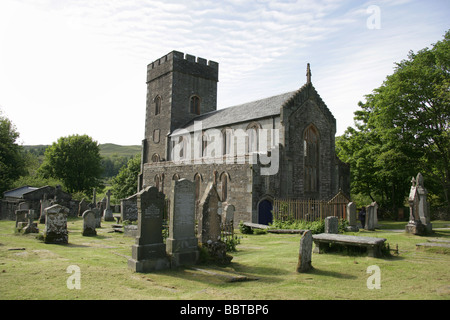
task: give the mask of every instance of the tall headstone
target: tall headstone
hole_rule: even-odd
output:
[[[171,259],[171,266],[176,267],[182,265],[192,265],[197,263],[199,257],[198,240],[195,234],[195,184],[191,181],[184,179],[173,182],[170,201],[169,236],[166,241],[166,250]]]
[[[221,232],[220,223],[221,225],[221,216],[219,213],[221,210],[221,204],[219,196],[216,188],[212,182],[210,182],[207,187],[199,205],[200,213],[200,222],[199,220],[200,235],[199,233],[201,243],[205,244],[209,241],[216,242],[220,240]]]
[[[62,205],[57,204],[52,206],[45,209],[45,217],[46,217],[44,233],[44,239],[45,243],[64,244],[68,244],[67,216],[70,210]]]
[[[94,226],[97,228],[101,228],[101,225],[102,215],[100,211],[100,209],[96,208],[91,208],[90,210],[94,213],[96,225]]]
[[[48,195],[46,194],[44,194],[43,198],[40,202],[40,214],[39,223],[45,223],[45,209],[51,206],[52,205],[51,200],[48,199]]]
[[[408,200],[410,208],[410,216],[408,224],[405,227],[405,231],[412,234],[417,235],[423,235],[428,231],[423,223],[420,215],[421,207],[421,197],[419,193],[419,188],[422,188],[421,192],[425,195],[425,204],[426,202],[426,194],[423,189],[423,176],[419,173],[417,177],[417,181],[413,176],[411,183],[412,183]],[[421,180],[419,185],[418,179],[422,179]],[[431,229],[431,223],[429,227]],[[423,207],[424,202],[422,202]],[[424,220],[426,223],[426,218]]]
[[[104,210],[103,215],[104,221],[114,221],[114,218],[113,213],[111,209],[110,202],[111,191],[109,189],[106,194],[107,197],[106,202],[106,207]]]
[[[357,225],[357,217],[356,206],[354,202],[350,202],[347,206],[347,218],[348,222],[347,231],[355,232],[359,231],[359,229]]]
[[[83,221],[83,228],[82,235],[85,236],[96,236],[97,234],[96,230],[97,220],[94,211],[90,210],[86,210],[82,215]]]
[[[338,217],[334,216],[330,216],[325,218],[325,233],[329,233],[336,234],[338,233],[338,226],[339,222]]]
[[[163,226],[163,215],[165,203],[165,198],[163,193],[159,192],[156,187],[148,187],[137,194],[138,214],[138,234],[136,238],[136,242],[132,247],[132,258],[128,260],[128,267],[137,272],[149,272],[169,268],[170,264],[166,254],[166,248],[163,242],[162,232]]]
[[[225,224],[229,223],[234,220],[235,205],[228,204],[224,207],[222,217],[222,222]]]
[[[297,272],[302,273],[309,271],[312,267],[312,244],[313,242],[312,233],[310,230],[306,230],[303,234],[300,240],[300,245],[298,262],[297,267]]]
[[[78,211],[78,216],[81,217],[85,211],[89,209],[89,205],[87,201],[84,198],[80,201]]]
[[[364,229],[371,231],[374,231],[375,229],[374,220],[374,216],[375,212],[374,211],[374,207],[373,203],[366,207],[366,212],[365,225]]]
[[[426,233],[431,233],[432,231],[432,224],[430,220],[429,205],[428,207],[427,196],[428,192],[424,186],[424,179],[421,173],[418,173],[417,177],[416,178],[416,186],[417,194],[419,199],[418,208],[418,212],[419,218],[421,222],[424,226]]]

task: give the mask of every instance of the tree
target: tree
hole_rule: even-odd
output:
[[[136,155],[136,156],[128,161],[126,166],[123,166],[120,170],[117,176],[113,178],[112,185],[112,191],[116,199],[123,199],[129,197],[137,192],[137,187],[138,175],[140,171],[140,155]]]
[[[361,110],[355,111],[355,128],[349,128],[344,135],[337,140],[339,156],[351,164],[352,184],[352,192],[369,194],[394,212],[398,207],[402,207],[410,185],[410,179],[420,171],[427,179],[427,189],[436,195],[442,204],[449,205],[450,185],[449,165],[450,149],[450,29],[441,41],[437,42],[431,49],[425,48],[416,53],[410,52],[408,58],[396,64],[394,73],[388,76],[381,87],[374,90],[372,94],[366,95],[366,103],[359,102]]]
[[[15,127],[7,117],[2,115],[0,111],[0,194],[7,190],[11,189],[13,182],[22,175],[26,174],[25,161],[23,155],[23,147],[19,145],[15,142],[18,138],[20,136]]]
[[[100,151],[98,143],[92,140],[92,138],[86,135],[74,135],[67,137],[62,137],[56,142],[46,149],[44,161],[42,165],[39,169],[40,174],[45,178],[52,177],[61,180],[68,192],[72,193],[79,192],[91,193],[94,188],[101,185],[100,177],[102,172]]]

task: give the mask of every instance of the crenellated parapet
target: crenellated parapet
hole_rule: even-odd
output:
[[[218,81],[219,64],[217,62],[188,54],[177,51],[173,51],[147,65],[147,83],[170,72],[178,72],[196,76],[211,80]]]

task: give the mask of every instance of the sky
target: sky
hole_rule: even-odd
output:
[[[208,0],[193,1],[139,0],[0,0],[0,114],[11,120],[20,136],[17,142],[24,145],[52,144],[62,137],[77,134],[87,134],[99,143],[113,143],[121,145],[140,145],[144,137],[146,90],[146,69],[148,64],[174,50],[219,62],[218,109],[229,107],[299,89],[306,81],[306,64],[311,64],[312,83],[337,120],[337,135],[342,135],[348,127],[354,125],[353,117],[360,101],[383,83],[387,76],[394,72],[395,63],[407,58],[409,50],[416,52],[441,40],[450,26],[450,0],[383,0],[379,1],[295,0],[274,1],[270,0],[247,1],[243,0],[216,1]]]

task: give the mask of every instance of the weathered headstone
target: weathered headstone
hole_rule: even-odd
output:
[[[200,235],[199,233],[201,243],[205,244],[209,241],[215,242],[220,240],[221,232],[220,223],[221,225],[221,216],[219,215],[219,211],[221,208],[221,204],[219,196],[215,186],[214,187],[213,182],[209,183],[201,200],[199,205],[200,213],[200,222],[199,220]]]
[[[189,265],[196,264],[199,257],[198,240],[195,234],[195,184],[191,181],[184,179],[173,182],[170,203],[169,236],[166,241],[166,250],[171,259],[171,266],[176,267],[182,265]]]
[[[80,216],[81,217],[86,210],[89,210],[89,205],[87,201],[84,198],[80,201],[78,211],[78,216]]]
[[[19,231],[21,231],[27,224],[28,223],[27,220],[28,209],[22,209],[20,210],[16,210],[15,213],[16,219],[15,228]]]
[[[429,216],[428,218],[428,222],[425,216],[424,208],[424,204],[427,208],[426,197],[426,191],[423,186],[423,176],[419,173],[416,180],[413,176],[411,183],[412,183],[408,200],[410,208],[410,216],[408,224],[405,227],[405,231],[412,234],[417,235],[424,235],[429,229],[431,232],[431,223],[429,223]],[[422,222],[421,212],[422,210],[423,220],[430,226],[425,226]],[[422,194],[422,198],[419,192],[419,188]],[[416,181],[420,179],[420,182]],[[428,208],[425,210],[428,211]]]
[[[226,224],[229,223],[234,220],[235,205],[228,204],[224,207],[222,217],[222,223]]]
[[[43,198],[40,202],[40,214],[39,223],[45,223],[45,209],[51,206],[52,205],[51,200],[48,200],[48,195],[46,194],[44,194]]]
[[[357,226],[357,217],[356,206],[354,202],[350,202],[347,206],[347,215],[348,225],[346,229],[348,231],[355,232],[359,231],[359,228]]]
[[[101,228],[101,225],[102,215],[100,211],[100,209],[96,208],[92,208],[90,209],[94,214],[96,223],[95,227],[97,228]]]
[[[107,196],[106,203],[106,207],[104,210],[103,215],[104,221],[114,221],[114,218],[113,213],[111,209],[110,202],[111,191],[109,189],[106,194]]]
[[[39,233],[39,230],[37,226],[37,223],[34,223],[35,211],[33,210],[29,210],[27,216],[28,223],[27,226],[21,231],[25,234],[32,233]]]
[[[57,204],[52,206],[45,209],[45,217],[46,217],[44,233],[44,239],[45,243],[64,244],[68,244],[67,216],[70,210],[63,206]]]
[[[366,207],[366,214],[364,230],[365,229],[370,231],[374,231],[375,229],[374,220],[374,216],[375,212],[374,211],[374,207],[373,203]]]
[[[121,213],[122,221],[136,221],[138,220],[137,199],[137,194],[134,195],[129,197],[121,200],[121,210],[120,208]]]
[[[297,272],[302,273],[309,271],[312,267],[312,246],[313,242],[312,233],[310,230],[306,230],[303,234],[300,240],[300,245],[298,262],[297,267]]]
[[[431,233],[432,231],[432,225],[430,219],[429,206],[428,208],[427,196],[428,192],[424,186],[424,179],[421,173],[418,173],[416,180],[417,185],[416,186],[417,192],[419,199],[418,210],[419,218],[422,224],[424,225],[426,233]]]
[[[226,244],[221,239],[221,221],[222,205],[216,188],[212,181],[210,182],[207,187],[199,205],[200,218],[199,221],[199,240],[202,246],[207,249],[210,258],[219,263],[227,263],[231,261],[232,257],[226,254]]]
[[[83,230],[82,235],[85,236],[96,236],[97,234],[96,230],[97,220],[94,211],[90,210],[86,210],[82,215],[83,221]]]
[[[163,223],[163,215],[165,203],[165,198],[163,193],[159,192],[157,188],[153,187],[148,187],[137,194],[138,212],[138,235],[136,238],[136,242],[132,247],[132,258],[128,260],[128,267],[137,272],[147,272],[169,268],[170,264],[166,254],[166,250],[162,235]]]
[[[338,224],[339,222],[338,217],[334,216],[330,216],[325,218],[325,233],[330,233],[337,234],[338,232]]]

